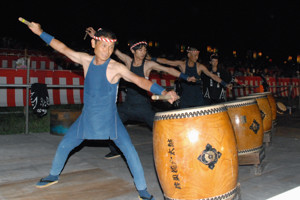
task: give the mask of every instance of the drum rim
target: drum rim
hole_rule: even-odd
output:
[[[249,99],[253,98],[258,99],[263,98],[267,98],[267,95],[254,95],[248,96],[250,95],[246,96],[238,97],[236,99],[240,100],[245,99]]]
[[[239,107],[244,106],[257,105],[257,102],[255,98],[251,98],[247,99],[242,99],[231,101],[229,101],[223,104],[228,108]]]
[[[223,104],[214,104],[216,105],[203,106],[188,108],[173,110],[168,111],[158,112],[155,114],[154,121],[172,119],[178,119],[195,117],[200,116],[208,115],[217,113],[226,112],[227,110],[226,106]]]

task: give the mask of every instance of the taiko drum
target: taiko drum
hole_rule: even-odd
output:
[[[166,199],[187,200],[196,200],[212,198],[225,199],[231,199],[237,194],[238,161],[236,141],[231,123],[225,105],[220,105],[197,107],[189,109],[182,109],[164,112],[158,112],[155,116],[153,132],[153,145],[155,165],[158,177]]]
[[[264,92],[260,93],[253,93],[248,96],[264,95],[266,95],[268,99],[269,103],[271,107],[272,115],[272,120],[275,121],[276,121],[277,117],[277,110],[276,101],[272,93],[270,92]]]
[[[260,151],[263,146],[264,131],[263,128],[263,122],[259,108],[255,99],[251,99],[247,100],[242,100],[230,101],[223,104],[227,107],[228,112],[235,134],[236,139],[237,141],[238,155],[252,153]]]
[[[249,99],[256,99],[258,106],[260,110],[262,119],[263,121],[263,125],[264,133],[268,133],[271,132],[272,128],[272,113],[271,109],[270,104],[266,95],[251,95],[253,96],[249,96],[237,97],[238,100]]]

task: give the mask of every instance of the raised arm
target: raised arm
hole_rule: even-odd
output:
[[[131,68],[130,67],[132,61],[132,58],[126,54],[121,52],[120,50],[116,49],[114,52],[117,57],[123,62],[124,62],[127,68]]]
[[[63,43],[52,36],[43,31],[40,24],[33,22],[32,21],[28,27],[34,33],[39,36],[49,45],[54,49],[59,52],[63,54],[73,61],[82,65],[85,66],[85,61],[89,56],[88,54],[80,52],[77,52],[73,50],[68,47]]]

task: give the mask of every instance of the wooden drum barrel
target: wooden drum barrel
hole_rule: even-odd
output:
[[[74,123],[81,113],[82,112],[77,110],[77,111],[66,109],[58,109],[54,110],[50,110],[50,132],[51,134],[60,135],[64,135],[67,131],[70,126]]]
[[[276,101],[272,93],[270,92],[264,92],[260,93],[253,93],[248,96],[264,95],[266,95],[268,99],[269,103],[271,107],[272,115],[272,121],[275,122],[277,118],[277,108]]]
[[[165,196],[169,200],[174,199],[178,200],[223,199],[232,199],[237,193],[238,161],[236,141],[231,123],[225,106],[220,104],[219,105],[198,107],[187,109],[182,109],[164,112],[159,112],[155,114],[153,133],[154,158],[157,174]]]
[[[234,129],[235,135],[237,141],[238,155],[244,154],[248,154],[260,151],[263,147],[263,140],[264,136],[263,123],[261,115],[259,108],[255,99],[251,99],[247,100],[241,100],[231,101],[224,103],[228,111],[227,111]]]
[[[256,99],[258,106],[261,112],[262,120],[263,118],[263,124],[264,134],[270,134],[272,129],[272,113],[270,105],[268,99],[266,95],[251,95],[253,96],[249,96],[237,97],[238,100],[249,99]]]

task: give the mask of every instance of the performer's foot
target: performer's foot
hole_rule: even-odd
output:
[[[155,199],[152,195],[149,197],[143,197],[139,196],[139,200],[155,200]]]
[[[107,154],[107,156],[106,154],[104,158],[107,159],[113,159],[121,156],[120,155],[120,154],[116,152],[111,152]]]
[[[46,177],[41,179],[40,180],[36,185],[37,188],[44,188],[52,185],[57,183],[58,181],[58,176],[57,176],[50,175]]]
[[[155,198],[151,195],[148,193],[147,189],[143,189],[145,190],[138,190],[139,196],[139,200],[155,200]]]

